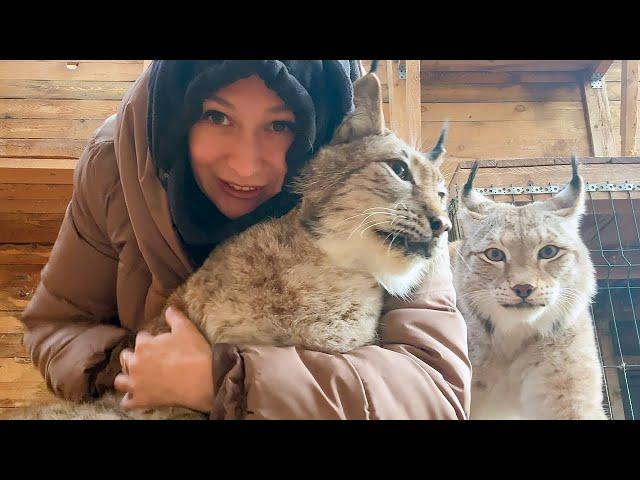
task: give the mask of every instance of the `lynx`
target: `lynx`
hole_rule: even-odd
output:
[[[477,168],[476,163],[459,198],[459,220],[463,225],[465,237],[454,253],[454,278],[459,308],[468,324],[469,352],[473,367],[471,419],[607,419],[603,409],[602,376],[589,307],[596,288],[594,269],[587,250],[578,233],[579,223],[584,210],[585,188],[574,156],[572,163],[573,175],[569,184],[553,198],[521,206],[493,202],[473,189],[472,185]]]

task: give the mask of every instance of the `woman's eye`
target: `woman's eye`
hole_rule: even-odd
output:
[[[215,110],[208,110],[203,114],[203,118],[204,118],[217,125],[230,125],[230,121],[227,115],[219,111]]]
[[[503,251],[499,249],[495,248],[488,248],[484,253],[487,258],[492,261],[497,262],[503,261],[506,257]]]
[[[553,258],[558,254],[559,250],[559,248],[553,245],[547,245],[540,249],[538,253],[538,257],[541,259],[549,259]]]
[[[286,121],[275,121],[271,123],[270,128],[275,132],[279,132],[277,133],[288,131],[293,131],[294,127],[293,123]]]
[[[412,182],[412,176],[409,169],[407,165],[404,161],[400,160],[390,160],[392,161],[387,161],[387,163],[395,174],[401,179],[405,181]]]

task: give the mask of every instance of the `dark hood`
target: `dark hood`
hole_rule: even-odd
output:
[[[160,179],[167,192],[173,223],[195,265],[199,266],[218,243],[268,217],[279,217],[288,212],[300,199],[289,189],[290,183],[314,152],[329,142],[333,133],[345,114],[353,109],[353,82],[362,75],[358,62],[346,60],[247,60],[169,61],[153,61],[150,72],[147,129],[149,148]],[[267,86],[278,94],[296,116],[296,136],[287,154],[288,171],[282,191],[249,214],[234,220],[226,218],[197,186],[189,161],[188,131],[200,119],[203,100],[220,88],[251,75],[259,75]]]

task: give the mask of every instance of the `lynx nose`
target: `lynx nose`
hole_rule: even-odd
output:
[[[512,288],[514,292],[515,292],[517,296],[523,299],[523,300],[530,296],[533,291],[535,287],[529,284],[520,284],[513,287]]]
[[[440,216],[436,217],[430,217],[429,220],[430,226],[432,230],[434,236],[437,237],[441,235],[444,231],[449,231],[451,227],[451,223],[449,219],[445,216]]]

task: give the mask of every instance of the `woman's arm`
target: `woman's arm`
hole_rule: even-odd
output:
[[[411,302],[389,301],[381,321],[382,346],[367,346],[345,354],[328,354],[295,348],[217,344],[212,351],[205,339],[182,313],[166,312],[172,332],[153,337],[142,333],[138,335],[135,351],[125,351],[124,359],[128,372],[118,375],[115,384],[117,389],[128,393],[122,404],[124,409],[170,405],[180,405],[202,411],[210,410],[212,418],[288,419],[465,419],[469,415],[471,368],[467,353],[466,324],[456,308],[450,269],[447,261],[436,279],[424,284]]]
[[[49,389],[59,396],[70,400],[80,400],[99,395],[110,386],[119,370],[118,356],[121,349],[133,341],[127,331],[114,325],[117,319],[116,282],[118,258],[105,234],[106,226],[107,196],[118,176],[109,173],[108,162],[115,162],[112,142],[97,142],[94,136],[85,149],[74,172],[74,192],[49,260],[41,274],[41,279],[34,295],[21,316],[25,327],[24,343],[33,361],[45,378]]]
[[[466,324],[456,307],[452,276],[447,262],[435,279],[424,284],[411,302],[392,301],[381,320],[381,346],[366,346],[345,354],[332,355],[294,348],[216,345],[213,352],[213,366],[215,397],[211,418],[285,419],[468,419],[470,404],[471,365],[468,358]]]

